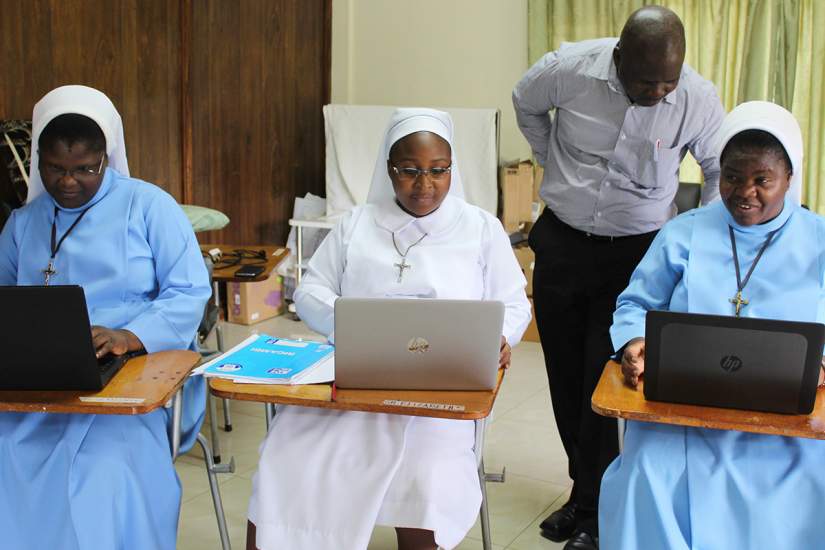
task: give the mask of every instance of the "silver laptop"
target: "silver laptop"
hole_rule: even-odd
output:
[[[504,303],[493,301],[416,299],[339,298],[335,303],[335,382],[337,387],[348,388],[443,390],[486,390],[495,388],[504,315]]]
[[[809,414],[814,407],[817,382],[825,338],[825,326],[815,323],[656,311],[648,311],[646,318],[646,337],[644,387],[645,398],[649,400],[794,414]]]

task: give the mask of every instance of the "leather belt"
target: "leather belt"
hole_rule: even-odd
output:
[[[641,237],[645,237],[656,231],[635,235],[627,235],[615,236],[601,235],[579,230],[565,223],[554,214],[551,209],[546,207],[543,214],[562,227],[587,239],[596,242],[614,242]]]

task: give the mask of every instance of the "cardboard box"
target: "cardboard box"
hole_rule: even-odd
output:
[[[533,185],[533,164],[529,161],[523,161],[515,164],[503,166],[500,171],[501,205],[501,219],[505,229],[509,233],[518,231],[521,223],[532,221]]]
[[[522,341],[529,342],[540,342],[539,335],[536,322],[535,314],[535,310],[532,298],[529,299],[531,306],[532,314],[532,318],[522,338]]]
[[[528,297],[532,297],[532,289],[533,273],[535,266],[535,254],[529,247],[524,246],[522,247],[514,248],[513,251],[518,261],[527,280],[526,293]]]
[[[281,276],[273,274],[268,279],[257,282],[227,282],[227,299],[228,321],[247,325],[252,324],[280,315],[284,310],[283,285]]]

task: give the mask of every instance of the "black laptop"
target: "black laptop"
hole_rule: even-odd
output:
[[[84,290],[79,286],[0,286],[0,338],[3,358],[0,364],[0,390],[100,390],[120,370],[128,356],[107,355],[97,360],[93,346]]]
[[[646,318],[644,390],[645,398],[649,400],[790,414],[809,414],[813,410],[825,336],[825,324],[658,311],[649,311]]]

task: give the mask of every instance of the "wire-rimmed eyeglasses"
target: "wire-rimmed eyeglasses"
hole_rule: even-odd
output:
[[[435,167],[428,169],[422,169],[415,167],[403,167],[401,168],[391,165],[392,168],[399,180],[407,182],[414,181],[423,176],[428,176],[433,181],[442,181],[451,171],[451,166],[445,167]]]
[[[51,178],[59,179],[67,175],[79,181],[88,181],[94,179],[102,173],[106,155],[104,152],[97,167],[92,165],[80,166],[70,169],[63,168],[50,163],[41,162],[41,169]]]

